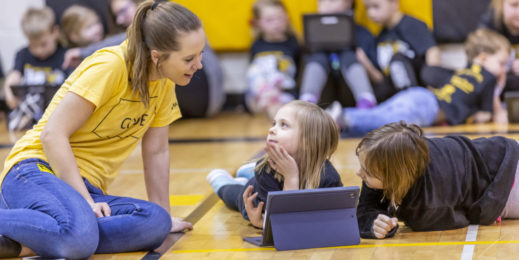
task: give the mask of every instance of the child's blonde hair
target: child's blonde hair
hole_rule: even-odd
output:
[[[366,169],[366,174],[378,179],[382,182],[384,197],[388,199],[393,206],[399,205],[417,178],[421,177],[429,162],[429,150],[422,129],[416,125],[412,124],[407,124],[402,121],[400,122],[387,124],[367,134],[358,145],[356,149],[357,156],[363,152],[365,160],[363,162]]]
[[[260,38],[262,37],[262,33],[261,31],[256,24],[257,22],[261,17],[261,13],[262,9],[269,6],[278,7],[284,10],[284,11],[288,16],[288,11],[286,7],[281,0],[256,0],[253,5],[252,12],[253,10],[253,33],[255,37],[256,38]],[[295,31],[292,26],[289,20],[287,23],[286,34],[286,36],[289,37],[296,36]]]
[[[76,47],[79,45],[73,41],[70,36],[75,33],[76,34],[80,33],[85,27],[91,24],[102,21],[95,11],[87,7],[82,6],[78,5],[72,5],[65,10],[61,19],[61,30],[63,34],[66,47]]]
[[[468,61],[471,61],[481,53],[494,54],[501,50],[509,52],[511,45],[507,38],[496,32],[485,28],[481,28],[469,34],[465,43],[465,49],[467,56]]]
[[[22,19],[21,25],[24,33],[26,37],[30,40],[36,39],[40,37],[44,34],[52,31],[55,25],[55,16],[53,11],[48,7],[39,8],[35,8],[31,7],[25,13]]]
[[[326,160],[330,158],[337,148],[339,136],[339,132],[333,119],[322,109],[317,105],[300,100],[296,100],[288,103],[282,107],[291,106],[295,108],[296,114],[296,123],[299,129],[298,152],[294,159],[296,161],[299,171],[299,189],[312,189],[320,187],[321,173],[324,169]],[[258,160],[260,161],[256,167],[256,171],[260,172],[264,170],[269,174],[274,174],[279,181],[282,181],[282,177],[279,173],[275,173],[268,163],[268,153]]]
[[[155,50],[167,52],[180,50],[179,42],[179,38],[182,37],[182,33],[186,33],[198,30],[202,28],[202,23],[196,15],[186,8],[178,4],[168,1],[158,1],[145,1],[140,4],[137,9],[132,23],[127,31],[128,47],[128,63],[133,91],[140,94],[145,106],[149,105],[149,86],[151,67],[153,64],[151,56],[151,49]],[[159,59],[155,67],[160,72],[159,68],[162,61],[167,60],[170,53],[164,53]]]

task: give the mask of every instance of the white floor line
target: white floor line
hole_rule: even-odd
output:
[[[475,245],[464,245],[462,253],[461,260],[471,260],[473,257],[474,252],[475,248]],[[479,225],[469,225],[467,231],[466,240],[464,240],[468,242],[472,241],[476,241]]]

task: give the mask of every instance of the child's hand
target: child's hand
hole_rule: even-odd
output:
[[[383,214],[379,214],[375,220],[373,224],[373,231],[376,237],[380,239],[385,238],[388,233],[389,232],[398,225],[398,219],[393,217],[394,218],[390,218],[390,217]]]
[[[261,228],[263,227],[263,222],[262,211],[264,204],[264,202],[260,202],[257,207],[255,207],[253,202],[256,197],[259,196],[257,192],[253,194],[252,193],[253,189],[253,185],[249,185],[246,189],[243,194],[243,198],[246,211],[250,221],[252,225],[256,227]]]
[[[299,172],[297,164],[292,156],[281,146],[276,143],[267,143],[266,151],[269,156],[269,160],[268,162],[271,168],[275,170],[279,174],[283,175],[285,184],[284,190],[299,189]]]

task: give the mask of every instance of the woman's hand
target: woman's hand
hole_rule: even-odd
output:
[[[383,214],[379,214],[375,220],[373,224],[373,231],[376,237],[379,239],[385,238],[388,233],[394,228],[398,225],[398,219],[393,217],[394,218],[390,218],[390,217]]]
[[[243,198],[246,211],[250,221],[252,225],[258,228],[263,228],[263,222],[262,211],[264,204],[264,202],[260,202],[257,207],[255,207],[253,202],[256,197],[259,196],[257,192],[253,194],[252,193],[253,189],[253,185],[249,185],[246,189],[243,194]]]
[[[277,173],[281,174],[284,178],[285,185],[284,190],[291,190],[299,188],[299,170],[296,162],[294,158],[281,146],[275,143],[267,143],[266,151],[269,156],[268,162],[271,168],[275,170]]]
[[[94,203],[89,202],[90,205],[97,218],[102,217],[106,217],[111,215],[111,210],[108,204],[104,202],[92,202]]]
[[[193,229],[193,225],[189,222],[184,221],[180,218],[175,217],[171,217],[172,225],[170,232],[174,233],[177,232],[182,232],[187,230],[189,231]]]

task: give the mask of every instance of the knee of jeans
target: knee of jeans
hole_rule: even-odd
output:
[[[147,210],[149,211],[149,221],[150,223],[154,223],[153,226],[158,230],[163,230],[164,234],[158,236],[167,236],[167,235],[171,229],[172,225],[172,222],[170,214],[163,208],[160,206],[154,203],[150,203],[150,205]]]
[[[44,253],[36,252],[42,256],[55,258],[78,259],[85,259],[89,257],[95,253],[98,246],[99,240],[99,235],[97,227],[89,232],[80,232],[73,234],[65,235],[61,237],[59,241],[48,241],[53,246]]]

